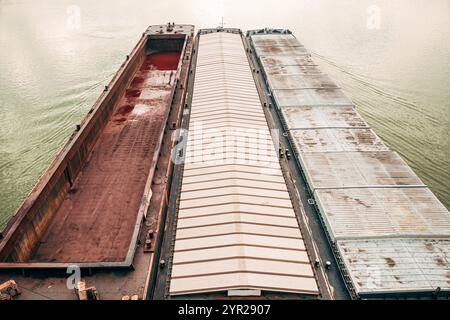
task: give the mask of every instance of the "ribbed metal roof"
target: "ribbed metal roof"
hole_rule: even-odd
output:
[[[277,104],[309,186],[314,192],[314,197],[330,237],[336,245],[355,292],[360,295],[374,295],[382,293],[389,293],[434,291],[438,288],[450,290],[450,213],[397,154],[389,149],[358,114],[353,104],[337,86],[317,68],[307,54],[292,49],[294,39],[293,35],[259,34],[251,36],[268,83]],[[281,47],[275,49],[267,47],[268,42]],[[281,56],[274,56],[273,52],[282,52]],[[284,39],[291,39],[287,47]]]
[[[300,154],[299,158],[304,169],[309,184],[313,190],[320,189],[336,189],[354,187],[377,187],[400,186],[424,186],[421,181],[407,164],[394,151],[384,151],[382,152],[348,152],[306,153]]]
[[[345,106],[352,105],[352,103],[345,95],[341,89],[331,88],[321,88],[303,89],[275,90],[274,89],[273,94],[277,103],[280,108],[296,106],[325,106],[323,105],[337,106],[341,105]]]
[[[328,230],[333,240],[375,238],[428,237],[436,237],[447,236],[450,228],[450,215],[447,209],[438,201],[433,193],[427,188],[360,188],[319,190],[315,191],[316,198]]]
[[[271,38],[265,37],[260,37],[259,39],[257,35],[254,39],[254,40],[258,47],[303,47],[295,38],[291,36],[287,36],[284,38],[279,37],[279,36]]]
[[[290,66],[315,66],[315,63],[309,55],[302,55],[300,56],[262,56],[260,60],[265,70],[271,67]]]
[[[256,47],[256,51],[258,55],[266,56],[275,55],[273,56],[292,55],[304,55],[308,54],[308,53],[304,47],[300,46],[295,46],[295,47],[291,45],[292,46],[258,46]]]
[[[282,75],[285,76],[301,75],[304,76],[315,76],[322,75],[322,72],[314,65],[305,64],[307,65],[267,65],[264,70],[265,74],[272,76]],[[278,57],[276,56],[268,56],[271,57]]]
[[[299,129],[316,129],[333,127],[334,128],[368,128],[367,124],[358,113],[353,106],[340,107],[320,106],[315,106],[311,107],[287,107],[282,109],[281,112],[286,123],[290,130]]]
[[[278,159],[262,108],[240,35],[223,32],[200,35],[197,63],[181,193],[179,207],[170,286],[170,295],[180,295],[239,289],[250,289],[318,295],[318,288],[281,170]]]
[[[301,130],[290,130],[290,134],[295,146],[297,153],[320,152],[364,152],[387,151],[388,149],[379,137],[369,128],[364,129],[342,128],[326,128],[314,129]]]
[[[323,74],[294,74],[290,75],[276,74],[272,74],[268,80],[269,85],[272,90],[285,89],[295,89],[300,87],[305,88],[337,88],[337,85],[327,76]]]

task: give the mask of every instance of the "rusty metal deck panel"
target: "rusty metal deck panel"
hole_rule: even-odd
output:
[[[365,152],[372,151],[387,151],[388,149],[377,135],[370,129],[328,129],[316,129],[294,130],[290,131],[291,137],[294,143],[297,153],[318,152],[341,152],[345,151],[350,152],[361,151]]]
[[[285,107],[302,106],[350,106],[354,104],[348,99],[341,89],[329,88],[324,88],[322,89],[303,89],[281,90],[273,90],[273,94],[278,106],[281,108]]]
[[[256,49],[256,53],[260,56],[273,56],[294,55],[305,55],[309,54],[307,50],[304,47],[300,46],[285,46],[281,47],[275,46],[257,46]]]
[[[321,188],[334,189],[353,187],[404,186],[424,186],[422,182],[407,164],[394,151],[382,151],[378,152],[349,152],[305,153],[298,155],[310,186],[314,190]]]
[[[303,47],[303,45],[299,43],[299,41],[292,35],[280,35],[269,37],[266,36],[262,37],[255,35],[256,36],[252,36],[252,40],[255,46],[258,47]]]
[[[193,257],[189,251],[180,251],[174,258],[174,263],[182,263],[213,260],[228,259],[244,256],[269,260],[275,256],[282,257],[283,262],[284,261],[298,262],[300,264],[307,258],[307,254],[305,250],[292,248],[287,249],[283,248],[271,248],[252,246],[238,244],[230,251],[230,247],[214,248],[198,249],[196,259],[192,260]],[[305,270],[305,274],[309,272],[309,270]]]
[[[293,34],[279,33],[261,33],[257,34],[252,34],[251,37],[252,39],[255,43],[255,45],[257,41],[263,41],[268,39],[271,40],[286,39],[284,40],[296,39],[294,35]]]
[[[271,47],[266,49],[274,48],[276,49],[286,47],[303,47],[303,46],[294,35],[290,34],[252,34],[251,39],[255,48]]]
[[[318,74],[294,74],[290,75],[276,74],[271,74],[267,81],[269,85],[272,90],[293,89],[301,89],[334,88],[338,88],[336,84],[326,75],[317,73]]]
[[[311,129],[334,128],[369,128],[368,124],[364,121],[353,106],[339,107],[335,107],[327,106],[323,107],[319,106],[313,107],[286,107],[281,109],[281,113],[286,123],[289,130],[300,129]]]
[[[274,65],[268,65],[264,70],[265,74],[269,77],[269,81],[272,76],[283,75],[283,76],[302,75],[307,76],[310,75],[322,75],[322,73],[318,67],[314,65],[288,65],[284,66]]]
[[[387,293],[408,293],[435,292],[438,287],[442,290],[450,291],[450,268],[449,264],[450,258],[450,241],[439,239],[370,239],[372,240],[340,241],[338,247],[353,284],[356,292],[361,296],[373,295]]]
[[[300,56],[262,56],[260,59],[264,69],[270,68],[271,66],[275,67],[284,66],[316,66],[315,62],[312,59],[309,55],[304,55]]]
[[[223,32],[200,35],[198,54],[199,61],[196,70],[189,128],[186,145],[184,170],[180,198],[169,294],[176,295],[243,289],[255,289],[272,291],[301,293],[317,295],[318,289],[288,192],[254,82],[240,35]]]
[[[428,237],[450,237],[450,214],[431,191],[427,188],[372,188],[362,189],[358,188],[325,190],[316,190],[315,194],[320,211],[329,232],[334,240],[345,240],[377,238]]]

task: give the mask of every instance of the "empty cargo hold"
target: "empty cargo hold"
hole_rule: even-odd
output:
[[[173,296],[220,292],[232,294],[233,290],[252,290],[258,292],[294,293],[314,297],[318,295],[318,288],[294,210],[287,189],[247,59],[240,34],[224,32],[209,33],[200,31],[197,61],[181,191],[178,213],[169,294]]]
[[[166,125],[171,113],[175,114],[174,96],[179,95],[184,91],[178,85],[181,75],[187,73],[190,60],[182,57],[190,50],[190,35],[194,26],[177,25],[177,32],[158,25],[149,27],[126,60],[120,67],[97,101],[25,200],[0,236],[0,268],[65,268],[69,265],[90,268],[119,267],[129,268],[133,263],[138,247],[139,234],[148,211],[152,194],[151,183],[154,178],[156,164],[166,158],[160,157]]]
[[[355,297],[378,297],[390,294],[419,294],[450,291],[450,268],[449,264],[450,218],[449,212],[420,180],[398,154],[390,150],[359,115],[353,104],[337,86],[317,68],[309,55],[291,49],[295,37],[291,34],[276,34],[270,30],[257,30],[249,34],[269,90],[273,95],[278,112],[296,154],[299,165],[303,171],[308,185],[313,194],[321,218],[341,263],[343,273],[348,275],[348,284]],[[269,50],[266,46],[262,46],[266,37],[281,48]],[[276,51],[285,53],[278,58],[271,54]],[[288,39],[290,48],[285,47]]]

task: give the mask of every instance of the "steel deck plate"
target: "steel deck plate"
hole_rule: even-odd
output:
[[[424,186],[422,182],[405,162],[394,151],[381,151],[379,152],[349,152],[305,153],[298,155],[302,166],[305,170],[306,177],[310,186],[314,190],[320,188],[335,189],[352,187],[403,186]]]
[[[450,214],[428,188],[400,188],[382,188],[317,190],[315,193],[321,215],[326,223],[328,231],[334,240],[367,239],[377,237],[381,238],[422,237],[433,237],[448,236],[448,231],[450,227]]]

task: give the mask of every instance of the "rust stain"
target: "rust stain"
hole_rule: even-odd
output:
[[[159,70],[176,70],[178,65],[180,56],[179,52],[175,51],[170,52],[154,53],[150,55],[148,55],[146,61],[145,60],[145,65],[149,65],[152,69]]]
[[[387,257],[389,258],[384,258],[388,266],[392,268],[393,267],[396,265],[395,261],[391,258]]]
[[[367,208],[370,208],[371,206],[366,204],[361,200],[358,198],[353,199],[359,204]]]
[[[73,188],[69,189],[68,193],[70,194],[74,194],[78,192],[78,189],[76,188]]]
[[[444,267],[448,265],[448,263],[441,257],[437,257],[436,259],[435,257],[435,262],[436,262],[438,266],[442,266]]]
[[[128,98],[138,98],[140,96],[141,92],[141,90],[137,89],[127,89],[126,92],[125,96]]]
[[[134,109],[134,105],[130,104],[126,104],[118,108],[116,114],[124,116],[130,113]]]
[[[425,245],[426,249],[428,249],[430,251],[434,251],[434,247],[432,243],[431,242],[427,242]]]
[[[123,118],[119,118],[114,120],[116,124],[121,124],[127,120],[127,118],[121,117]]]
[[[145,80],[145,78],[143,77],[135,77],[132,81],[131,83],[131,87],[137,87],[142,85]]]

